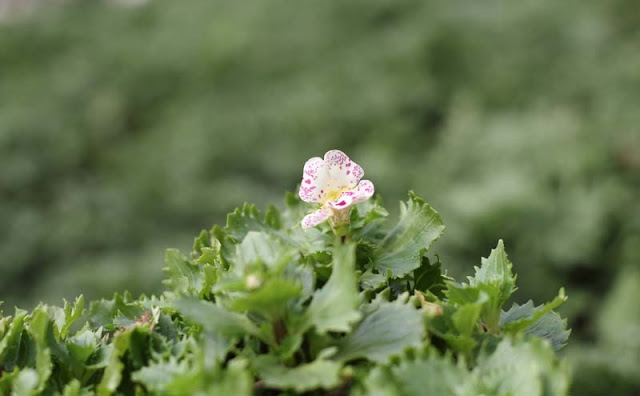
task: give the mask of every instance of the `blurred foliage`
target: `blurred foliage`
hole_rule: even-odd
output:
[[[615,301],[631,302],[640,285],[636,272],[640,267],[640,111],[640,4],[632,0],[515,2],[491,0],[480,3],[420,1],[275,2],[159,1],[131,9],[90,1],[43,10],[27,19],[0,24],[0,254],[1,258],[0,299],[23,306],[83,293],[90,298],[109,295],[116,289],[156,293],[164,246],[186,247],[194,230],[208,228],[241,201],[278,202],[282,188],[295,189],[304,160],[333,147],[342,149],[362,165],[391,208],[409,187],[426,198],[442,215],[449,228],[438,250],[452,275],[464,274],[494,241],[504,236],[519,270],[519,296],[548,301],[563,284],[571,297],[561,311],[568,315],[575,334],[568,355],[573,356],[579,394],[603,391],[638,392],[640,376],[625,369],[638,355],[627,337],[638,339],[640,316],[626,314]],[[614,344],[627,355],[605,356]],[[629,355],[629,363],[610,363]]]

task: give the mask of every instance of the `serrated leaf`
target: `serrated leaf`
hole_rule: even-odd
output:
[[[12,371],[18,361],[22,347],[22,339],[24,327],[24,320],[27,314],[27,311],[16,309],[13,321],[10,324],[7,332],[0,342],[0,360],[5,371]]]
[[[122,371],[124,368],[124,364],[121,359],[129,345],[129,339],[131,330],[129,330],[116,336],[113,341],[108,363],[106,367],[101,380],[96,389],[99,396],[107,396],[113,394],[121,382],[122,376]]]
[[[445,291],[445,295],[449,303],[455,305],[462,305],[470,303],[477,301],[482,291],[475,287],[470,286],[465,284],[458,284],[450,280],[447,284],[447,290]]]
[[[386,363],[390,357],[399,355],[407,348],[421,346],[424,340],[425,332],[424,322],[420,312],[409,302],[404,302],[405,296],[400,296],[395,302],[374,302],[363,308],[367,313],[361,323],[339,343],[339,349],[334,359],[342,361],[346,361],[359,358],[363,358],[380,363]]]
[[[322,288],[314,293],[313,298],[307,312],[307,325],[314,325],[317,333],[323,334],[329,331],[345,332],[350,330],[352,323],[360,319],[361,315],[357,308],[360,303],[355,272],[355,244],[343,244],[335,247],[333,252],[332,271],[328,281]]]
[[[48,328],[54,325],[44,308],[35,310],[29,322],[29,332],[35,341],[36,347],[35,365],[38,378],[38,391],[43,391],[52,372],[52,368],[51,351],[48,344],[48,332],[54,330]]]
[[[240,244],[236,246],[236,252],[233,262],[232,269],[238,273],[242,274],[246,268],[254,264],[265,264],[269,269],[274,270],[280,268],[289,261],[296,253],[283,245],[280,240],[266,233],[262,232],[250,231],[246,235]]]
[[[96,332],[86,329],[85,329],[80,331],[72,337],[67,340],[66,345],[70,354],[76,361],[84,363],[91,356],[98,346],[102,333],[100,330]]]
[[[1,318],[0,319],[0,339],[1,341],[7,331],[9,326],[11,322],[11,317],[3,317]]]
[[[235,295],[228,305],[230,309],[235,311],[242,312],[249,311],[261,313],[270,318],[274,318],[283,315],[289,301],[301,295],[302,290],[300,286],[290,280],[278,278],[273,278],[268,280],[257,289],[239,295]]]
[[[567,299],[562,288],[558,296],[548,303],[536,307],[531,300],[523,305],[513,304],[510,310],[501,314],[500,325],[505,331],[513,334],[522,332],[546,339],[550,342],[555,350],[561,350],[566,344],[571,331],[566,329],[567,323],[553,310],[562,304]]]
[[[474,302],[462,304],[458,306],[452,316],[452,320],[456,329],[460,334],[469,336],[471,335],[476,326],[484,305],[488,301],[488,297],[484,292],[480,292],[476,301]]]
[[[481,267],[475,267],[476,272],[474,277],[469,277],[469,284],[473,287],[479,287],[489,295],[491,305],[500,308],[507,300],[516,289],[515,284],[516,277],[512,274],[512,264],[509,260],[505,251],[503,241],[499,240],[497,247],[492,250],[488,258],[481,258]]]
[[[82,388],[81,383],[76,379],[74,379],[66,385],[63,389],[62,396],[90,396],[95,394],[93,392]]]
[[[247,360],[236,358],[229,363],[227,367],[209,386],[205,394],[210,395],[223,395],[246,396],[251,396],[253,393],[253,377],[247,368]]]
[[[215,282],[217,278],[216,268],[203,261],[209,261],[209,257],[203,258],[205,254],[210,254],[215,256],[211,258],[212,263],[216,263],[218,259],[217,252],[208,247],[201,247],[202,254],[195,263],[189,260],[176,249],[167,249],[165,256],[166,267],[162,270],[168,275],[168,279],[164,280],[163,283],[174,292],[180,294],[195,294],[201,297],[209,295],[212,286]]]
[[[265,214],[264,219],[264,223],[270,227],[274,229],[280,229],[282,225],[281,222],[281,215],[279,210],[273,205],[269,205]]]
[[[411,361],[402,361],[399,366],[392,367],[391,371],[398,386],[401,395],[427,395],[450,396],[459,395],[464,385],[470,379],[470,374],[465,368],[455,364],[450,358],[437,356],[432,354],[427,358]]]
[[[154,362],[132,373],[132,379],[137,382],[141,383],[153,392],[161,392],[166,390],[166,386],[173,381],[175,376],[186,374],[189,369],[186,360],[179,362],[174,359],[170,360],[161,362]]]
[[[381,274],[373,272],[371,268],[368,268],[360,277],[360,286],[364,289],[378,289],[386,285],[388,280],[388,274],[386,275]]]
[[[187,299],[180,299],[171,304],[184,317],[203,326],[206,331],[225,337],[230,337],[246,335],[252,335],[262,339],[269,344],[273,342],[265,338],[259,330],[246,316],[228,311],[223,308],[211,303],[203,301]]]
[[[217,263],[219,259],[219,248],[201,247],[201,255],[195,260],[196,264],[206,264],[213,265]]]
[[[231,213],[227,214],[227,223],[225,229],[226,233],[237,242],[242,241],[250,231],[266,231],[273,230],[272,225],[275,223],[272,221],[273,215],[273,209],[271,209],[269,216],[271,223],[267,223],[261,216],[259,209],[254,205],[244,204],[242,208],[237,208]]]
[[[388,269],[394,277],[401,277],[420,267],[422,257],[428,250],[433,242],[439,238],[443,232],[445,227],[439,214],[430,206],[411,192],[406,203],[401,203],[400,219],[398,223],[387,235],[374,254],[374,268],[384,274]]]
[[[194,240],[192,257],[196,258],[203,254],[203,248],[211,248],[211,238],[207,230],[202,230],[200,234]]]
[[[193,264],[189,261],[176,249],[167,249],[165,256],[166,267],[163,271],[170,277],[162,282],[174,292],[187,294],[192,293],[196,293],[200,291],[202,287],[202,279],[198,266]]]
[[[253,364],[259,376],[264,382],[267,387],[282,390],[293,390],[300,393],[310,391],[316,389],[323,389],[328,390],[334,388],[340,383],[339,372],[342,366],[341,364],[333,361],[318,359],[310,363],[302,364],[296,367],[290,368],[280,365],[275,357],[269,356],[262,356],[254,360]]]
[[[376,240],[383,235],[382,232],[382,225],[385,224],[388,213],[386,209],[380,204],[380,197],[379,195],[372,199],[358,203],[352,213],[351,224],[351,228],[353,231],[353,240],[359,240],[363,239],[372,240],[370,239]]]
[[[116,334],[111,344],[111,352],[101,380],[97,387],[97,394],[100,396],[106,396],[111,395],[118,389],[123,377],[123,371],[125,367],[123,360],[127,351],[134,368],[141,366],[142,361],[140,345],[136,345],[140,342],[140,336],[144,336],[149,332],[148,328],[142,327],[133,327]]]
[[[263,218],[255,205],[245,204],[242,208],[238,208],[227,216],[227,224],[224,230],[214,227],[212,233],[224,244],[223,255],[227,260],[229,253],[235,252],[229,246],[242,241],[250,231],[264,232],[279,239],[287,245],[294,247],[302,253],[308,255],[326,250],[326,245],[332,238],[316,229],[301,230],[300,223],[309,206],[298,198],[297,194],[287,193],[285,197],[285,209],[282,214],[274,207],[270,205]]]
[[[109,300],[103,299],[91,302],[89,310],[89,323],[96,328],[103,327],[108,330],[114,330],[118,327],[113,324],[115,317],[124,317],[132,321],[144,313],[144,309],[140,306],[139,301],[134,301],[129,293],[125,293],[122,295],[115,293],[113,299]]]
[[[421,292],[430,292],[439,297],[445,296],[443,292],[446,288],[446,282],[450,279],[442,274],[442,267],[439,258],[433,265],[427,257],[423,257],[421,266],[415,270],[413,274],[414,284],[414,290],[417,290]]]
[[[516,289],[515,284],[515,277],[511,272],[512,264],[508,259],[504,249],[504,245],[501,239],[496,248],[492,250],[488,258],[482,258],[482,262],[481,267],[475,267],[476,273],[474,277],[468,277],[469,284],[458,284],[451,281],[447,282],[447,288],[445,294],[451,303],[460,305],[477,301],[479,294],[484,293],[488,296],[488,300],[484,303],[481,316],[490,332],[495,335],[500,329],[500,320],[501,308],[506,301]]]
[[[525,342],[522,338],[505,338],[498,344],[496,349],[491,353],[485,350],[480,355],[477,366],[472,372],[473,380],[466,390],[466,394],[485,394],[531,396],[547,395],[552,396],[562,396],[567,395],[570,381],[570,371],[567,364],[558,360],[549,344],[542,340],[536,338],[532,338]]]
[[[65,300],[64,303],[64,314],[65,320],[63,326],[59,330],[60,338],[65,339],[71,326],[83,315],[84,311],[85,300],[83,295],[78,296],[73,305]]]
[[[371,396],[401,396],[399,386],[396,382],[388,367],[380,366],[374,366],[365,379],[363,384],[364,388],[364,392],[355,392],[354,395]],[[406,396],[412,396],[411,394]]]

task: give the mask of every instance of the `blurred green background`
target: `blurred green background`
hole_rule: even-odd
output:
[[[640,3],[634,0],[453,1],[379,0],[334,2],[288,1],[187,1],[153,0],[135,8],[102,1],[66,2],[25,12],[4,12],[0,26],[0,301],[29,308],[41,300],[58,303],[81,292],[92,299],[125,289],[146,294],[159,292],[164,248],[187,248],[199,230],[224,221],[225,214],[245,201],[279,204],[285,190],[295,190],[305,160],[339,147],[361,164],[392,212],[410,188],[440,211],[447,225],[446,235],[435,247],[451,275],[472,274],[474,265],[503,237],[518,275],[518,300],[548,301],[564,284],[570,299],[560,311],[568,317],[574,334],[565,352],[575,372],[574,395],[640,395]]]

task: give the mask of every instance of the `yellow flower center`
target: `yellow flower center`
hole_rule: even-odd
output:
[[[341,188],[343,189],[334,190],[330,191],[327,193],[323,202],[323,205],[330,201],[335,201],[339,198],[342,193],[349,190],[348,188]]]
[[[327,193],[326,197],[324,197],[324,202],[325,204],[330,201],[334,201],[338,199],[343,192],[343,190],[335,190]]]

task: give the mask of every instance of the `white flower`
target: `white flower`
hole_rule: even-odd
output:
[[[325,154],[324,159],[316,157],[310,159],[304,164],[303,178],[299,193],[300,198],[306,202],[322,204],[321,208],[305,217],[302,221],[302,228],[306,229],[317,225],[331,218],[334,223],[340,223],[348,220],[349,209],[354,204],[369,199],[374,193],[374,187],[372,182],[368,180],[361,180],[364,174],[363,169],[340,150],[331,150]]]

